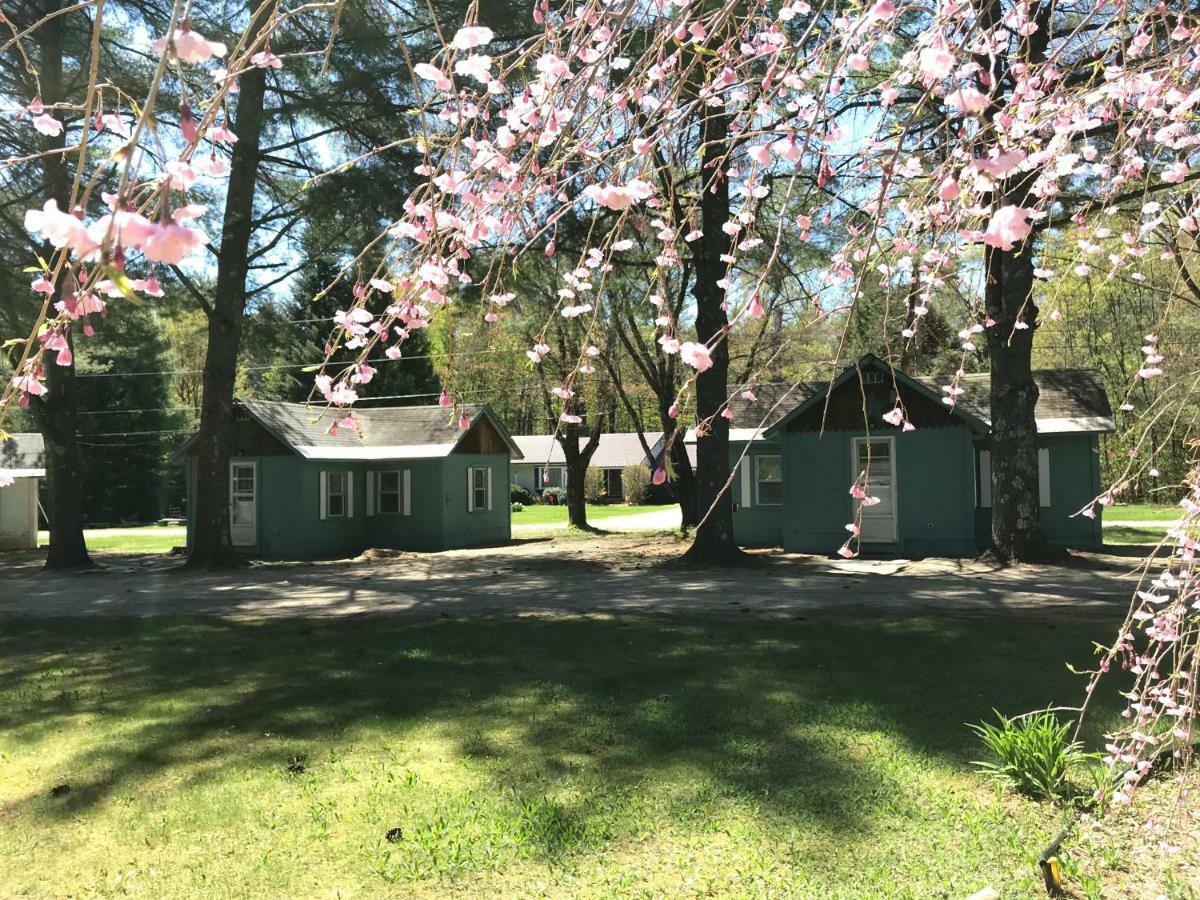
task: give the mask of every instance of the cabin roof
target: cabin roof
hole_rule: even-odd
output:
[[[0,473],[8,477],[44,477],[46,473],[43,436],[39,433],[17,433],[0,440]]]
[[[456,412],[437,406],[379,407],[353,409],[358,428],[338,428],[335,434],[329,432],[335,413],[319,406],[275,401],[241,400],[238,405],[283,444],[306,459],[369,460],[433,458],[448,456],[469,433],[485,420],[492,425],[508,447],[511,458],[520,458],[523,453],[487,404],[460,406],[457,413],[465,414],[470,424],[467,429],[460,429]]]
[[[636,432],[601,434],[598,445],[588,465],[593,468],[622,468],[633,465],[650,464]],[[565,459],[561,444],[554,435],[519,435],[512,438],[521,449],[525,462],[533,464],[564,465]],[[654,453],[660,452],[663,432],[645,432],[645,438]],[[580,446],[584,445],[588,438],[580,437]]]
[[[1035,411],[1038,434],[1115,432],[1115,420],[1100,374],[1094,368],[1035,370],[1032,374],[1040,392]],[[792,384],[766,385],[756,388],[757,402],[739,410],[737,397],[730,403],[734,415],[731,439],[746,440],[764,436],[767,430],[777,434],[784,421],[822,401],[830,387],[836,387],[853,377],[858,368],[869,366],[888,369],[888,363],[868,353],[858,363],[848,366],[831,382],[800,382]],[[965,390],[951,410],[982,433],[990,432],[989,373],[974,373],[963,376],[958,385]],[[908,376],[896,371],[896,379],[939,401],[946,395],[942,388],[951,383],[951,377]],[[781,394],[789,399],[779,403]],[[767,422],[763,428],[757,428],[761,421]],[[773,410],[765,404],[774,404]]]

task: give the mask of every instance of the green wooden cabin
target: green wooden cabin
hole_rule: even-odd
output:
[[[235,546],[248,555],[271,559],[338,558],[357,555],[369,548],[432,551],[500,542],[510,539],[509,465],[521,452],[488,406],[466,407],[469,428],[460,429],[457,414],[438,407],[379,407],[354,410],[360,429],[340,428],[330,434],[331,414],[302,404],[244,400],[236,403],[236,437],[230,465],[231,536]],[[189,498],[196,492],[196,450],[194,437],[182,450]],[[188,499],[188,544],[190,548],[195,503]]]
[[[972,556],[989,546],[991,493],[988,375],[966,375],[960,384],[966,391],[952,408],[943,401],[946,379],[914,378],[894,370],[870,354],[831,381],[762,386],[753,402],[732,400],[731,455],[735,537],[743,546],[780,546],[789,551],[829,555],[843,543],[856,506],[848,491],[861,472],[868,471],[871,494],[882,502],[863,509],[861,553],[885,556]],[[1114,430],[1113,413],[1097,371],[1075,369],[1034,372],[1040,393],[1037,409],[1041,529],[1051,544],[1077,549],[1099,549],[1102,544],[1101,519],[1074,515],[1101,493],[1099,437]],[[880,418],[896,406],[897,394],[915,430],[905,432]]]

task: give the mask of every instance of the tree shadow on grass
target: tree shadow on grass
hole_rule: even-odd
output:
[[[415,624],[387,619],[247,621],[138,619],[6,623],[0,638],[0,731],[10,746],[35,746],[77,727],[81,716],[93,723],[83,749],[57,773],[72,785],[68,794],[50,800],[45,789],[7,804],[24,804],[51,822],[85,816],[94,805],[164,776],[203,784],[233,770],[287,765],[279,743],[313,758],[363,734],[401,746],[414,729],[434,723],[488,783],[513,796],[529,840],[550,860],[612,833],[606,823],[621,817],[618,798],[685,772],[693,786],[674,802],[704,812],[717,797],[743,798],[780,823],[815,822],[833,834],[867,830],[875,807],[905,803],[906,786],[887,761],[895,743],[932,764],[968,769],[979,750],[964,724],[989,716],[993,706],[1009,714],[1083,698],[1083,683],[1065,669],[1065,658],[1086,666],[1091,641],[1111,637],[1104,623],[1030,624],[1017,619],[956,621],[844,621],[830,615],[768,620],[713,615],[670,619],[652,617],[464,620]],[[552,797],[568,777],[588,788],[574,803]],[[1096,723],[1112,712],[1100,700]]]

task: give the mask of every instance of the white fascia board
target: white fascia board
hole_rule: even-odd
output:
[[[296,446],[295,450],[305,459],[359,461],[390,460],[437,458],[448,456],[456,445],[450,443],[433,444],[349,447],[325,446]]]

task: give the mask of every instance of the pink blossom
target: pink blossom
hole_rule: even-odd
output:
[[[253,65],[259,68],[268,68],[281,69],[283,64],[281,59],[274,54],[269,49],[265,49],[251,56],[250,61]]]
[[[652,478],[652,483],[655,485],[661,485],[665,483],[667,479],[667,473],[665,467],[660,464],[654,471]]]
[[[687,364],[695,368],[698,373],[703,372],[712,367],[711,351],[705,344],[692,342],[684,342],[680,348],[681,359]]]
[[[24,219],[24,226],[29,231],[41,234],[53,247],[77,246],[88,243],[86,230],[81,220],[74,215],[59,210],[55,199],[48,199],[41,210],[27,210]]]
[[[920,53],[919,60],[919,70],[923,80],[929,83],[942,80],[950,75],[956,65],[956,58],[945,46],[941,45],[923,49]]]
[[[955,200],[960,196],[960,190],[958,182],[952,176],[948,176],[939,184],[938,195],[941,200],[948,202]]]
[[[190,29],[175,29],[172,42],[176,56],[183,62],[195,64],[203,63],[213,57],[221,58],[225,56],[227,48],[224,43],[209,41]],[[158,38],[152,42],[153,49],[161,55],[166,49],[167,43],[166,38]]]
[[[18,390],[32,396],[42,396],[46,394],[47,390],[44,384],[31,374],[14,376],[11,381],[12,386]]]
[[[584,189],[584,194],[598,204],[612,210],[623,210],[638,202],[653,196],[655,192],[653,185],[643,180],[635,179],[623,185],[590,185]]]
[[[1013,205],[1006,205],[994,212],[984,233],[984,244],[1006,251],[1012,250],[1015,243],[1025,240],[1033,230],[1029,218],[1031,210]]]
[[[433,82],[438,89],[448,91],[453,89],[453,84],[449,78],[440,70],[434,66],[428,63],[419,63],[413,66],[413,73],[421,79]]]
[[[204,240],[204,235],[199,231],[173,223],[157,226],[147,240],[144,249],[147,258],[167,264],[178,264],[185,257],[200,247]]]
[[[847,66],[852,70],[858,72],[867,72],[870,68],[870,59],[865,53],[852,53],[847,60]]]
[[[974,115],[982,111],[987,107],[988,97],[970,85],[951,92],[947,96],[947,101],[966,115]]]
[[[63,123],[59,120],[48,114],[44,113],[33,118],[33,124],[36,130],[41,133],[48,136],[56,136],[62,133],[64,129]]]
[[[469,26],[458,29],[450,45],[456,50],[468,50],[490,43],[494,37],[493,31],[489,28],[481,26]]]

